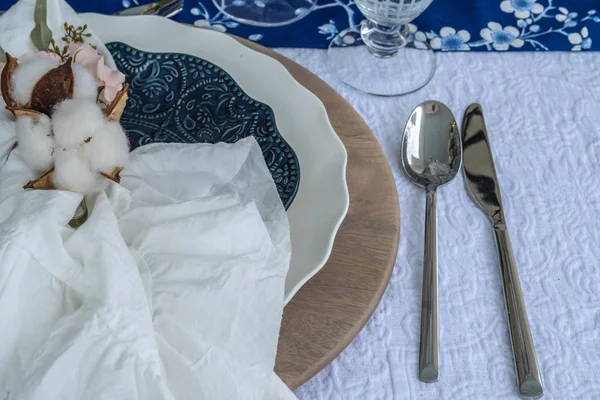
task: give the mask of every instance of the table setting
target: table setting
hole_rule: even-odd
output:
[[[284,0],[144,1],[0,0],[1,105],[0,166],[0,318],[4,338],[0,347],[0,398],[5,399],[381,399],[596,399],[600,392],[594,366],[600,359],[598,246],[600,217],[598,109],[600,21],[595,0],[460,0],[452,6],[437,0],[374,1]]]

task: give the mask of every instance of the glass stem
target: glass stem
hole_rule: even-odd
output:
[[[370,52],[377,57],[382,58],[389,58],[395,56],[400,48],[405,47],[409,40],[410,32],[407,25],[389,26],[378,24],[366,18],[361,25],[361,36],[363,41],[367,46]]]

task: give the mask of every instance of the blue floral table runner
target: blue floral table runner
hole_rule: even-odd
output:
[[[410,25],[417,47],[425,47],[425,42],[434,49],[442,51],[572,51],[600,50],[600,0],[434,0],[431,6]],[[185,10],[174,18],[179,21],[237,35],[271,47],[289,47],[326,48],[338,32],[348,28],[358,28],[363,18],[352,0],[318,0],[317,6],[304,18],[290,25],[274,28],[256,27],[237,23],[219,12],[211,0],[185,0]],[[66,0],[77,12],[95,12],[111,14],[125,8],[152,2],[152,0]],[[0,0],[0,9],[6,9],[16,1]],[[260,2],[263,0],[238,0]]]

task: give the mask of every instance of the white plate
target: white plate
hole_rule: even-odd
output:
[[[133,17],[118,17],[95,14],[83,14],[91,29],[106,43],[118,41],[148,52],[163,52],[183,53],[203,58],[224,69],[250,97],[266,104],[272,108],[280,133],[293,149],[298,157],[300,168],[300,184],[295,198],[288,211],[291,230],[292,252],[291,266],[286,280],[285,293],[287,303],[302,286],[322,268],[330,255],[336,233],[348,210],[349,196],[346,181],[347,152],[330,124],[325,108],[318,98],[298,83],[278,61],[248,48],[227,35],[209,30],[188,27],[160,17],[147,16]]]

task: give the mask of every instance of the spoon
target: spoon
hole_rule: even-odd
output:
[[[424,262],[422,296],[419,361],[419,379],[424,382],[434,382],[438,380],[439,372],[438,315],[437,228],[436,191],[438,187],[447,184],[456,176],[461,164],[462,154],[459,132],[454,116],[448,107],[438,101],[426,101],[415,108],[406,125],[402,142],[402,162],[405,172],[414,183],[426,189],[426,205]]]

